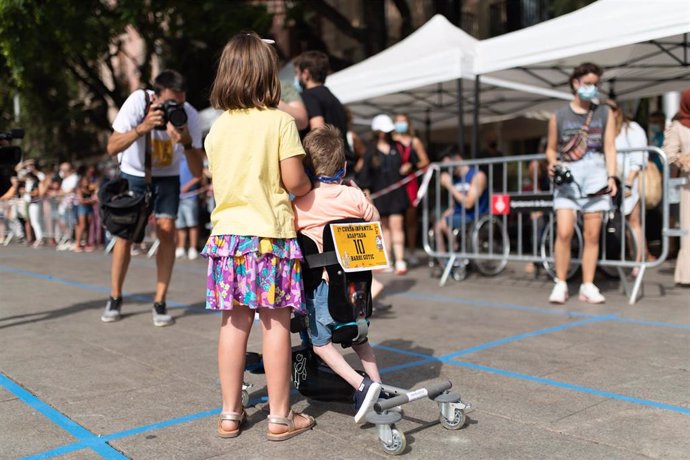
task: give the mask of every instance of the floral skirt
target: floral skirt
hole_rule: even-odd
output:
[[[280,239],[230,235],[212,235],[208,240],[202,252],[203,256],[208,258],[208,268],[206,298],[206,308],[214,310],[231,310],[234,305],[244,305],[252,309],[263,308],[292,308],[297,315],[306,315],[301,268],[302,254],[296,239]]]

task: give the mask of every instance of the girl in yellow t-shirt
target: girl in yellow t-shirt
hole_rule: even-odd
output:
[[[312,428],[315,422],[311,417],[293,412],[290,408],[291,345],[289,331],[290,313],[305,314],[300,262],[302,255],[297,243],[289,195],[302,196],[310,191],[311,185],[302,165],[303,151],[293,117],[277,109],[280,98],[280,85],[277,73],[277,56],[273,47],[253,33],[243,33],[231,38],[222,53],[210,98],[212,105],[225,111],[213,125],[205,141],[213,183],[216,206],[211,217],[213,231],[202,253],[209,260],[206,297],[207,308],[222,311],[218,356],[223,408],[218,424],[218,435],[227,438],[238,436],[247,415],[240,402],[247,342],[254,319],[255,311],[259,312],[263,338],[263,357],[269,397],[268,440],[281,441]]]

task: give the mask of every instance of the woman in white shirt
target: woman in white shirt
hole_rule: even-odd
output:
[[[625,153],[619,152],[635,148],[644,148],[648,145],[645,131],[639,124],[628,119],[615,101],[610,100],[606,102],[615,118],[616,128],[616,137],[615,141],[617,153],[617,169],[621,176],[624,194],[623,211],[635,236],[637,244],[637,262],[641,261],[645,245],[641,225],[641,208],[638,187],[638,179],[640,171],[644,168],[648,158],[646,150],[642,150]],[[637,275],[637,268],[632,271],[633,276]]]

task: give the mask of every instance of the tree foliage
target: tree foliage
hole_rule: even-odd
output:
[[[11,118],[11,101],[15,91],[20,94],[22,109],[21,121],[27,132],[24,147],[36,157],[77,159],[101,153],[110,128],[109,108],[121,106],[131,90],[120,69],[113,64],[115,56],[123,56],[127,28],[132,27],[140,34],[145,44],[144,58],[138,67],[141,82],[151,81],[152,63],[156,57],[164,68],[173,68],[186,75],[189,85],[188,100],[198,108],[207,107],[207,92],[213,77],[216,61],[226,41],[234,34],[242,30],[256,30],[260,35],[268,32],[272,19],[261,4],[238,0],[221,2],[209,0],[191,2],[184,0],[0,0],[0,102],[2,130]]]

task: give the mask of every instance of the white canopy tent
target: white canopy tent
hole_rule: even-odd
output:
[[[690,87],[690,49],[688,43],[690,28],[690,0],[600,0],[585,8],[525,29],[483,41],[477,41],[440,16],[436,16],[404,40],[384,51],[354,66],[329,76],[327,84],[341,100],[349,105],[356,116],[367,119],[379,112],[406,112],[419,124],[435,128],[462,125],[473,113],[475,123],[495,121],[552,110],[571,97],[568,78],[573,67],[582,62],[591,61],[604,66],[604,92],[612,91],[622,100],[661,94]],[[462,85],[462,79],[475,79],[475,85]],[[464,112],[464,120],[457,116]],[[464,98],[457,97],[461,90]]]
[[[472,87],[462,88],[462,79],[475,79],[474,70],[478,41],[450,23],[442,15],[436,15],[411,35],[400,42],[362,62],[329,76],[326,84],[341,101],[349,105],[356,118],[368,120],[379,112],[406,112],[420,125],[439,127],[457,126],[461,124],[458,114],[461,110],[464,114],[463,122],[471,120],[474,110]],[[496,78],[486,78],[480,87],[482,104],[478,115],[484,123],[514,117],[517,113],[551,107],[554,99],[569,99],[571,94],[551,90],[547,88],[512,82]],[[462,89],[464,98],[457,97]]]
[[[565,92],[570,92],[568,77],[573,67],[583,62],[595,62],[604,68],[604,92],[612,90],[617,98],[622,100],[657,95],[690,87],[690,45],[687,38],[690,28],[690,0],[598,0],[590,5],[569,14],[518,31],[478,42],[474,71],[483,78],[494,77],[543,88]]]

